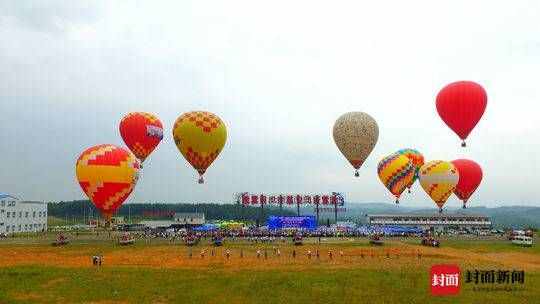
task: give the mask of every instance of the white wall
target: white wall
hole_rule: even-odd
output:
[[[23,232],[39,232],[47,229],[47,204],[42,202],[35,202],[21,201],[9,198],[0,200],[0,233],[9,233],[7,234]]]

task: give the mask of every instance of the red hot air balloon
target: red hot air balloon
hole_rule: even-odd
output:
[[[436,98],[436,105],[438,113],[442,119],[462,140],[462,147],[466,146],[465,140],[480,120],[485,110],[487,103],[487,94],[483,87],[474,82],[468,81],[459,81],[447,85],[439,92]]]
[[[163,127],[161,121],[153,114],[142,112],[134,112],[128,114],[122,118],[119,128],[121,136],[128,147],[131,151],[140,161],[142,163],[159,144],[163,137]]]
[[[463,208],[466,208],[466,204],[468,200],[478,187],[480,185],[483,175],[481,167],[475,162],[471,160],[463,159],[458,159],[451,162],[457,169],[459,173],[459,180],[454,192],[459,199],[463,201]]]

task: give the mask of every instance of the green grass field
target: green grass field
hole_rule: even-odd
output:
[[[147,244],[140,242],[134,246],[122,247],[105,240],[91,240],[82,238],[65,247],[51,247],[47,239],[29,240],[27,245],[24,239],[0,241],[4,262],[0,262],[0,303],[288,303],[538,303],[540,298],[540,253],[538,249],[514,247],[503,241],[484,240],[446,240],[440,249],[417,246],[415,242],[393,240],[381,248],[370,248],[365,239],[350,241],[330,241],[321,245],[309,244],[299,247],[288,245],[278,245],[283,252],[281,257],[270,256],[267,260],[255,258],[255,250],[267,248],[270,252],[272,245],[254,245],[243,243],[229,244],[216,250],[216,256],[200,258],[199,253],[202,248],[212,249],[205,243],[193,249],[193,258],[188,257],[189,249],[182,245],[158,241]],[[512,291],[473,291],[473,283],[463,283],[459,296],[433,297],[429,291],[429,269],[432,264],[445,263],[461,265],[462,271],[470,269],[526,269],[525,285],[515,284]],[[96,252],[104,254],[104,267],[90,266],[90,256]],[[320,248],[321,259],[306,258],[305,251]],[[227,260],[223,255],[228,248],[233,256]],[[330,250],[337,255],[331,260],[325,253]],[[294,260],[290,256],[292,249],[299,254]],[[408,253],[421,252],[421,259]],[[238,257],[239,249],[246,255],[242,258]],[[344,257],[337,256],[339,250],[344,251]]]

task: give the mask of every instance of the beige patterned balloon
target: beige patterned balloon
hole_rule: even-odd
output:
[[[371,116],[363,112],[350,112],[344,114],[338,118],[333,127],[333,137],[336,144],[341,152],[352,165],[356,169],[355,176],[359,176],[358,170],[362,165],[373,149],[378,139],[379,132],[377,123]]]

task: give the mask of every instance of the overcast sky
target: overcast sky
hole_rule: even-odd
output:
[[[0,174],[0,192],[8,192],[28,200],[69,200],[86,198],[75,180],[75,160],[86,147],[104,143],[123,145],[117,126],[123,114],[133,111],[155,112],[165,125],[164,140],[145,163],[143,175],[128,202],[230,202],[235,192],[344,192],[350,202],[393,202],[392,197],[376,176],[376,165],[381,158],[403,147],[418,148],[428,160],[470,158],[482,165],[485,178],[469,205],[539,205],[540,129],[538,125],[540,86],[540,1],[325,1],[324,6],[311,1],[33,1],[0,1],[0,152],[3,162]],[[192,110],[206,110],[216,113],[227,123],[229,138],[219,158],[207,172],[205,185],[196,184],[197,174],[180,155],[172,139],[171,126],[180,113]],[[467,149],[461,148],[459,138],[443,124],[435,109],[435,95],[445,84],[458,80],[473,80],[486,87],[489,102],[483,118],[469,138]],[[347,111],[365,111],[376,119],[380,129],[379,142],[360,171],[360,178],[354,178],[352,168],[337,149],[331,136],[334,120]],[[435,206],[417,183],[413,195],[403,195],[402,205],[421,207]],[[461,206],[453,195],[446,206]]]

